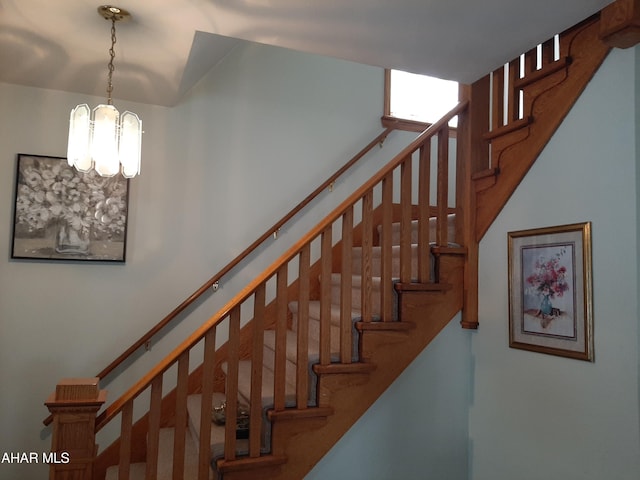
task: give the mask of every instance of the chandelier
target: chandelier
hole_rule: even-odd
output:
[[[104,19],[112,21],[111,36],[110,60],[108,64],[107,104],[100,104],[91,111],[87,104],[81,104],[72,109],[70,116],[67,158],[69,166],[74,166],[79,172],[88,172],[93,168],[100,176],[109,177],[121,172],[124,177],[131,178],[140,173],[140,165],[142,130],[142,122],[134,112],[126,111],[122,114],[112,105],[112,79],[114,68],[116,33],[115,22],[131,18],[129,11],[113,6],[105,5],[98,8],[98,12]]]

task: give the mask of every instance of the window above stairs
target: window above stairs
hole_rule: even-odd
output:
[[[398,70],[385,70],[385,102],[383,123],[388,122],[392,123],[397,127],[412,131],[421,131],[441,118],[458,103],[458,82],[445,80],[429,76],[411,73]],[[457,124],[457,116],[450,121],[450,126],[455,128]]]

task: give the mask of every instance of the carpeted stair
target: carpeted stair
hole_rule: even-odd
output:
[[[187,434],[187,451],[185,457],[185,479],[197,478],[198,450],[200,431],[201,394],[188,396],[187,405],[189,428]],[[292,300],[289,304],[292,328],[287,331],[286,342],[287,348],[285,401],[287,405],[295,405],[298,302]],[[320,330],[320,301],[309,301],[309,349],[308,353],[310,378],[309,387],[310,407],[316,404],[316,377],[311,366],[318,363]],[[275,330],[266,330],[264,337],[262,407],[265,412],[274,405],[273,381],[275,362]],[[339,358],[341,273],[331,273],[331,360],[338,362]],[[352,296],[352,318],[354,322],[360,320],[361,294],[362,248],[357,246],[353,248],[351,274]],[[173,428],[161,429],[160,451],[157,480],[172,480]],[[374,246],[372,252],[372,313],[374,321],[380,317],[381,247]],[[239,365],[239,403],[249,404],[251,383],[251,360],[242,360]],[[210,443],[212,464],[224,454],[224,426],[212,424]],[[400,237],[399,224],[392,224],[392,276],[396,278],[400,275],[399,249]],[[417,223],[412,221],[411,254],[412,278],[417,270]],[[264,432],[262,440],[262,452],[270,452],[270,423],[264,414]],[[145,463],[131,464],[130,480],[145,479]],[[248,450],[248,440],[237,439],[237,456],[247,455]],[[217,392],[213,395],[212,408],[226,401],[223,393]],[[118,480],[117,465],[107,469],[107,480]],[[453,239],[454,215],[449,215],[449,240]],[[357,355],[358,335],[354,327],[354,361],[358,361]],[[435,238],[435,223],[432,218],[430,238]],[[211,468],[210,478],[220,478],[217,473]],[[222,370],[226,373],[228,365],[222,364]]]

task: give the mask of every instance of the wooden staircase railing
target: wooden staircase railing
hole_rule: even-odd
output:
[[[376,145],[381,145],[394,129],[386,128],[339,169],[313,191],[250,245],[215,274],[167,315],[138,339],[128,348],[98,373],[96,377],[102,380],[113,372],[136,352],[150,343],[153,338],[161,332],[215,285],[219,283],[223,278],[239,265],[267,240],[273,236],[300,212],[318,197],[321,193],[329,188],[344,174],[360,160],[366,156]],[[46,426],[51,423],[52,418],[50,414],[43,422]]]
[[[314,394],[310,385],[309,365],[317,362],[316,372],[364,372],[371,368],[359,359],[354,340],[354,325],[350,275],[342,275],[340,311],[331,313],[331,272],[350,270],[353,247],[357,243],[362,249],[362,281],[359,318],[362,330],[369,324],[397,323],[393,303],[393,284],[426,284],[431,282],[430,249],[433,243],[441,249],[448,249],[448,215],[458,207],[449,205],[449,146],[452,140],[448,123],[452,117],[465,114],[469,102],[463,101],[422,134],[206,322],[153,369],[99,415],[96,421],[96,433],[120,419],[119,435],[116,441],[101,454],[94,464],[95,478],[102,478],[107,465],[118,464],[120,480],[129,479],[130,463],[145,460],[151,476],[157,462],[160,427],[175,428],[173,447],[173,479],[183,479],[187,430],[187,396],[195,391],[201,395],[198,472],[197,479],[209,479],[211,460],[212,403],[215,392],[224,391],[228,399],[238,398],[240,381],[250,381],[250,416],[249,439],[236,440],[237,408],[235,402],[227,402],[225,437],[218,469],[232,472],[238,464],[277,465],[287,460],[281,455],[263,451],[268,432],[263,421],[263,408],[270,407],[272,416],[286,411],[288,415],[329,416],[332,408]],[[288,380],[286,330],[291,321],[286,306],[294,299],[298,304],[295,381]],[[381,250],[380,305],[372,304],[373,275],[374,211],[381,212],[379,245]],[[317,359],[309,355],[309,311],[312,300],[320,304],[320,334]],[[400,205],[399,279],[392,277],[392,248],[390,236],[396,203]],[[275,363],[273,379],[263,378],[263,354],[265,334],[269,330],[275,331]],[[412,271],[411,230],[417,221],[418,267]],[[432,144],[436,154],[437,181],[430,182]],[[436,238],[430,238],[429,223],[435,212]],[[336,326],[332,324],[332,315],[340,316]],[[429,204],[436,199],[435,208]]]

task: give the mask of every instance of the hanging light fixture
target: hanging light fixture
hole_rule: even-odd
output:
[[[98,8],[98,13],[104,18],[112,21],[110,59],[108,65],[107,104],[98,105],[92,112],[87,104],[80,104],[71,111],[70,118],[68,148],[67,157],[69,165],[82,172],[88,172],[93,168],[100,176],[111,177],[121,171],[124,177],[131,178],[140,173],[140,165],[142,130],[142,122],[134,112],[126,111],[121,115],[112,103],[112,79],[114,68],[116,33],[115,23],[118,21],[132,18],[128,11],[114,6],[105,5]]]

